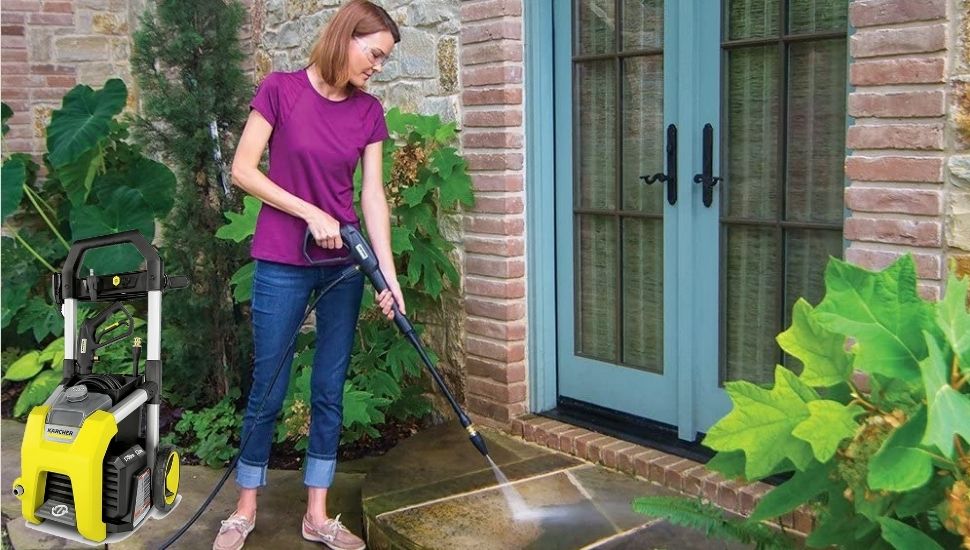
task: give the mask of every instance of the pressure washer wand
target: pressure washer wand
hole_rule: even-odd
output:
[[[417,351],[431,375],[455,412],[461,424],[469,434],[471,442],[480,453],[487,458],[488,452],[485,442],[467,415],[459,405],[445,384],[439,372],[435,369],[425,351],[410,321],[399,309],[396,300],[392,305],[395,324]],[[350,225],[344,225],[340,231],[343,242],[350,251],[354,261],[370,281],[378,293],[389,288],[387,282],[380,269],[377,257],[364,237],[356,228]]]

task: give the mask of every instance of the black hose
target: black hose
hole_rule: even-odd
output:
[[[283,366],[286,362],[287,358],[292,356],[294,346],[301,327],[315,308],[320,299],[336,285],[357,271],[357,267],[353,266],[345,270],[336,280],[319,292],[310,304],[305,315],[299,324],[284,352],[278,365],[271,384],[261,400],[255,416],[257,419],[263,409],[266,400],[276,383]],[[239,451],[230,463],[224,475],[210,494],[192,517],[171,537],[159,549],[166,550],[187,531],[208,507],[224,485],[235,468],[244,449],[255,430],[251,430],[247,436],[240,445]]]

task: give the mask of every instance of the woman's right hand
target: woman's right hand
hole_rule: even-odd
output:
[[[314,208],[309,215],[305,218],[309,229],[317,245],[326,249],[339,249],[343,246],[340,234],[340,223],[334,218],[319,208]]]

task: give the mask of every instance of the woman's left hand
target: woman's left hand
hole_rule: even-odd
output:
[[[381,309],[383,314],[389,319],[393,319],[394,315],[392,305],[396,300],[399,309],[402,314],[406,314],[405,305],[399,284],[395,277],[390,277],[386,274],[384,274],[389,286],[389,290],[385,290],[378,294],[376,298],[377,304]]]

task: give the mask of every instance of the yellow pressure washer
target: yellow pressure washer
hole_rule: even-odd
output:
[[[60,305],[65,322],[65,344],[62,381],[44,404],[33,408],[28,417],[21,452],[21,475],[13,483],[13,492],[20,500],[27,527],[86,544],[113,544],[128,537],[150,518],[161,519],[179,504],[179,453],[172,445],[159,445],[159,413],[162,383],[162,364],[160,359],[162,291],[188,287],[188,278],[165,275],[159,253],[139,231],[129,231],[77,241],[71,248],[61,272],[53,275],[52,287],[55,302]],[[140,338],[134,338],[132,375],[92,373],[98,350],[133,335],[133,319],[123,301],[148,298],[146,367],[143,374],[139,374]],[[84,254],[93,249],[126,244],[134,245],[147,262],[143,271],[77,277]],[[84,320],[76,336],[77,302],[112,302],[105,309]],[[101,326],[121,314],[122,320]]]

